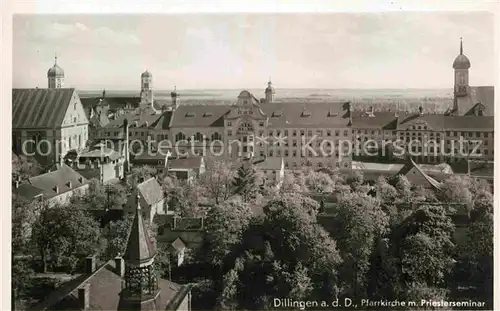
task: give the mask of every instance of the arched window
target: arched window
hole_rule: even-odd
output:
[[[194,136],[194,140],[198,142],[201,142],[203,139],[203,135],[201,133],[197,132]]]
[[[222,140],[222,136],[217,132],[213,133],[215,134],[212,134],[211,139],[212,141],[221,140]]]
[[[176,141],[186,140],[186,135],[185,137],[184,133],[180,132],[178,133],[177,133],[175,137],[176,139]]]

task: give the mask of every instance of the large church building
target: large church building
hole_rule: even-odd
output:
[[[275,91],[270,80],[264,92],[265,97],[259,100],[250,92],[242,90],[232,105],[181,105],[176,91],[171,93],[171,103],[169,107],[155,108],[152,86],[153,75],[147,71],[141,75],[141,105],[135,112],[117,117],[99,131],[98,138],[111,140],[122,138],[123,119],[128,118],[130,140],[145,141],[149,139],[156,142],[157,149],[172,149],[181,154],[215,154],[231,159],[247,156],[266,159],[281,157],[287,170],[309,165],[316,169],[324,167],[350,168],[353,158],[364,158],[366,148],[360,145],[369,140],[376,141],[379,145],[374,157],[394,158],[394,149],[385,151],[384,144],[398,142],[403,149],[412,151],[412,157],[418,163],[454,162],[466,157],[493,160],[493,86],[469,87],[469,74],[470,62],[463,52],[462,42],[460,42],[460,53],[453,63],[455,81],[453,103],[445,114],[429,114],[420,107],[419,112],[395,111],[374,111],[370,108],[354,111],[350,103],[330,101],[312,103],[305,100],[275,100]],[[466,154],[458,153],[452,142],[461,138],[475,142],[466,145]],[[481,143],[475,155],[471,154],[477,140]],[[430,140],[437,142],[438,146],[424,146]],[[351,142],[349,148],[345,142]]]

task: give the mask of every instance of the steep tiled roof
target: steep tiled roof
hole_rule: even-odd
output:
[[[280,170],[282,166],[283,160],[281,157],[268,157],[264,159],[259,161],[260,160],[255,161],[254,164],[257,170]]]
[[[186,245],[180,237],[176,239],[170,245],[176,250],[181,250],[185,248],[186,246]]]
[[[36,197],[43,194],[43,190],[33,186],[29,184],[21,184],[16,188],[12,187],[13,193],[29,201],[33,200]]]
[[[118,152],[110,148],[97,146],[94,146],[94,147],[86,149],[81,153],[79,155],[80,158],[104,158],[106,157],[113,161],[118,159],[122,157],[122,155]]]
[[[144,199],[148,205],[152,205],[162,200],[163,198],[163,191],[161,187],[157,181],[156,178],[153,177],[137,185],[137,188],[140,194]]]
[[[99,268],[92,274],[83,274],[70,281],[49,295],[46,300],[36,307],[35,310],[82,310],[81,305],[78,299],[78,289],[87,284],[89,285],[89,310],[99,310],[106,311],[122,309],[123,303],[120,299],[120,293],[122,289],[123,278],[120,278],[113,259]],[[184,298],[187,293],[187,287],[169,281],[164,279],[158,279],[158,285],[160,292],[159,296],[151,303],[155,304],[146,309],[153,310],[166,310],[166,307],[175,301]]]
[[[405,129],[409,126],[414,124],[418,122],[425,122],[430,128],[430,130],[437,131],[441,131],[445,129],[445,116],[437,114],[427,114],[419,115],[417,112],[416,114],[400,115],[398,118],[398,129]]]
[[[199,156],[194,156],[190,157],[175,159],[169,159],[167,164],[169,168],[174,169],[200,169],[201,166],[203,162],[203,157]]]
[[[494,116],[494,86],[478,86],[476,87],[471,87],[468,96],[462,97],[457,97],[458,105],[458,109],[459,115],[464,115],[472,113],[471,110],[477,103],[481,103],[485,108],[483,112],[485,116]]]
[[[402,130],[415,123],[424,121],[429,126],[431,130],[438,131],[458,129],[494,129],[494,118],[491,116],[450,116],[434,114],[425,114],[423,115],[415,114],[403,115],[398,118],[398,129]]]
[[[143,219],[141,210],[139,204],[136,212],[129,235],[126,249],[125,253],[123,257],[127,264],[141,264],[147,262],[155,257],[156,251],[155,247],[150,238],[147,228]]]
[[[104,127],[107,128],[123,128],[123,121],[128,118],[129,128],[139,128],[147,126],[149,127],[155,123],[163,114],[141,113],[134,112],[118,116],[115,120],[110,120],[109,124]]]
[[[359,111],[352,112],[352,128],[368,128],[389,129],[395,128],[394,126],[395,122],[394,122],[397,118],[394,112],[380,111],[375,111],[372,117],[368,113]]]
[[[106,126],[110,121],[106,114],[102,113],[96,113],[91,119],[90,117],[89,123],[96,128],[101,128]]]
[[[428,183],[431,187],[438,189],[440,187],[440,183],[433,178],[428,175],[424,172],[422,170],[410,157],[408,163],[395,175],[401,175],[406,176],[406,174],[414,168],[415,168]]]
[[[65,164],[61,165],[63,166],[58,166],[56,170],[43,174],[33,177],[29,179],[29,183],[33,186],[42,190],[44,197],[48,199],[66,192],[71,191],[84,185],[88,184],[88,180],[81,175]],[[68,182],[71,182],[71,189],[69,186]],[[58,192],[56,192],[56,185],[58,188]]]
[[[166,111],[161,114],[161,116],[150,126],[156,129],[161,129],[166,130],[170,128],[171,121],[173,116],[173,112],[171,111]]]
[[[181,105],[174,111],[171,122],[171,127],[207,127],[211,126],[220,127],[224,126],[223,119],[224,114],[228,112],[230,108],[229,106],[212,105]]]
[[[12,89],[12,128],[56,128],[61,126],[69,105],[75,92],[73,88],[58,88],[54,89]]]
[[[492,116],[444,116],[445,124],[445,129],[487,129],[494,130],[494,117]]]
[[[336,102],[308,103],[306,102],[286,102],[282,103],[268,103],[260,105],[262,110],[268,117],[268,128],[303,127],[346,127],[349,122],[349,116],[346,103]]]

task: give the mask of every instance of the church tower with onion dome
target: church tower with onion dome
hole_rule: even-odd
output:
[[[140,104],[140,108],[144,110],[150,109],[156,112],[153,105],[154,101],[154,95],[152,81],[152,74],[147,70],[141,74],[141,90],[140,97],[141,99]]]
[[[272,103],[274,99],[275,90],[274,89],[272,85],[271,78],[269,78],[268,85],[265,91],[265,102],[268,103]]]
[[[48,88],[63,88],[64,86],[64,72],[62,68],[58,66],[57,61],[57,56],[55,56],[54,66],[50,68],[47,73],[48,83]]]
[[[469,80],[469,69],[471,66],[469,59],[463,54],[463,45],[462,38],[460,38],[460,54],[456,58],[453,63],[454,75],[454,93],[453,108],[451,112],[452,115],[458,115],[459,111],[459,98],[465,97],[469,96],[470,91]]]
[[[463,54],[463,43],[461,38],[460,43],[460,54],[456,58],[453,63],[453,68],[455,73],[454,82],[454,95],[458,97],[464,97],[468,95],[470,89],[469,84],[469,68],[471,67],[469,59]]]

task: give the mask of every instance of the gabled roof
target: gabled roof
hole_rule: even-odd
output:
[[[106,126],[110,121],[106,114],[102,113],[96,113],[91,119],[90,117],[89,123],[96,128],[101,128]]]
[[[120,310],[123,303],[120,299],[120,293],[122,289],[122,284],[124,280],[118,273],[114,260],[107,261],[107,263],[100,267],[92,275],[84,274],[80,275],[49,294],[46,300],[34,308],[34,310],[81,310],[81,304],[78,299],[78,289],[87,284],[89,285],[89,310],[100,310],[105,311],[116,310]],[[176,301],[185,297],[187,293],[188,286],[183,286],[164,279],[158,279],[158,286],[161,290],[159,296],[153,301],[151,306],[148,306],[150,310],[166,310],[167,306]]]
[[[267,158],[261,160],[257,160],[253,162],[254,165],[257,170],[279,170],[282,168],[283,160],[281,157],[265,157]]]
[[[445,124],[445,129],[449,130],[456,129],[481,129],[494,130],[494,116],[477,116],[469,115],[467,116],[444,116]]]
[[[407,114],[399,115],[398,120],[398,129],[404,130],[408,127],[421,122],[426,124],[429,126],[429,130],[437,131],[441,131],[445,129],[445,120],[446,116],[438,114],[425,114],[421,115],[418,113],[411,114]]]
[[[127,264],[139,265],[140,264],[146,263],[153,259],[156,253],[155,245],[152,242],[150,237],[146,226],[142,216],[142,212],[139,203],[139,198],[137,198],[137,209],[128,238],[126,249],[125,253],[123,257]]]
[[[13,192],[17,195],[29,201],[31,201],[38,196],[43,195],[43,190],[33,186],[29,184],[21,184],[16,188],[12,188]]]
[[[186,244],[179,236],[178,238],[174,240],[171,244],[171,245],[175,250],[179,250],[178,251],[183,249],[186,248]]]
[[[142,112],[134,111],[134,112],[121,115],[110,121],[104,128],[108,129],[115,128],[123,128],[124,119],[128,119],[129,129],[138,128],[143,128],[147,126],[149,127],[153,125],[163,114],[154,114],[150,112]]]
[[[43,192],[44,198],[48,199],[59,195],[66,192],[71,191],[84,185],[88,184],[88,180],[80,174],[65,164],[61,165],[57,165],[54,170],[44,174],[29,178],[29,184],[32,186],[42,190]],[[56,192],[56,185],[58,189],[57,188],[58,192]],[[71,183],[71,188],[69,184],[69,183]]]
[[[229,111],[230,107],[219,105],[181,105],[176,108],[173,114],[171,122],[171,127],[181,128],[184,127],[224,127],[223,116]]]
[[[325,102],[319,103],[297,102],[275,102],[261,105],[261,109],[268,117],[268,128],[282,128],[299,127],[313,128],[336,127],[347,127],[349,120],[349,114],[347,108],[347,103],[339,102]]]
[[[440,185],[440,183],[433,178],[426,174],[413,160],[413,159],[409,158],[409,160],[407,164],[395,175],[399,175],[406,176],[408,172],[415,168],[424,178],[428,183],[430,186],[436,189],[439,189]]]
[[[468,115],[474,112],[470,110],[478,103],[481,103],[485,108],[483,111],[484,116],[494,116],[494,86],[477,86],[475,87],[471,87],[468,96],[462,97],[457,97],[458,111],[459,115]]]
[[[161,187],[157,181],[156,178],[153,177],[137,185],[137,189],[140,194],[144,199],[148,205],[152,205],[157,203],[163,199],[164,199],[163,192],[163,191]]]
[[[12,89],[12,128],[57,128],[61,126],[73,96],[78,96],[73,88],[56,88],[52,89]]]
[[[203,163],[203,157],[201,156],[193,156],[189,157],[176,159],[169,159],[167,163],[167,166],[171,169],[200,169],[200,168]]]
[[[99,159],[108,158],[113,161],[121,158],[122,156],[120,153],[110,148],[98,145],[93,147],[85,149],[82,153],[78,154],[80,158],[97,158]]]
[[[380,111],[375,111],[373,116],[369,116],[366,112],[358,111],[353,111],[352,114],[352,128],[389,129],[396,129],[395,125],[397,117],[394,112]]]

